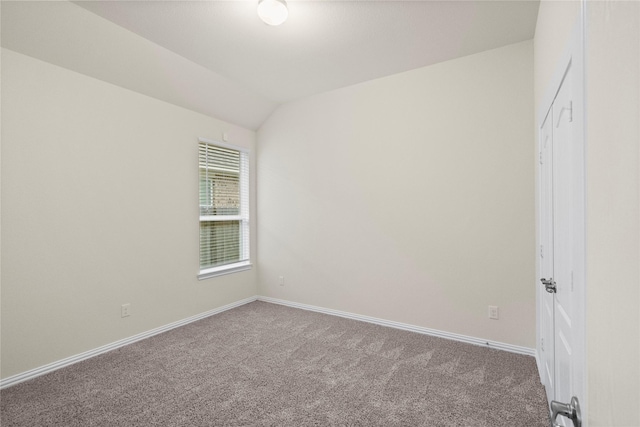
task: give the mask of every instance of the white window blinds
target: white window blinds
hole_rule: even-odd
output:
[[[200,238],[200,274],[225,270],[225,267],[234,268],[240,263],[249,263],[249,161],[247,152],[217,145],[200,139],[199,146],[199,192]]]

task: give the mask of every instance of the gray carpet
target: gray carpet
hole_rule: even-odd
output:
[[[546,403],[534,358],[327,315],[261,302],[253,302],[0,391],[1,427],[18,426],[403,426],[549,426]]]

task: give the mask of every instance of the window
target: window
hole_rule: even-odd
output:
[[[198,278],[202,279],[251,268],[249,253],[249,155],[247,151],[200,138],[199,143],[199,176],[200,272]]]

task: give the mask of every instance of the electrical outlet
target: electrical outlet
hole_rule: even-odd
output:
[[[489,318],[491,319],[498,320],[499,318],[499,311],[497,306],[489,306]]]
[[[130,303],[126,303],[128,304],[123,304],[121,307],[121,317],[127,317],[131,315],[131,307]]]
[[[279,284],[280,286],[284,286],[284,276],[279,276]]]

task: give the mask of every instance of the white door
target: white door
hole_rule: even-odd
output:
[[[540,235],[540,278],[552,278],[554,274],[553,266],[554,262],[553,241],[554,226],[553,219],[553,131],[552,116],[551,111],[545,120],[540,132]],[[555,398],[555,375],[554,324],[555,302],[554,294],[546,292],[540,292],[541,310],[540,314],[541,336],[540,346],[541,374],[549,402]]]
[[[582,95],[579,58],[574,54],[565,64],[559,84],[540,128],[539,136],[540,160],[539,238],[540,242],[539,285],[539,318],[540,342],[538,347],[542,380],[549,400],[569,404],[576,396],[584,414],[584,353],[584,296],[585,292],[584,273],[585,234],[584,227],[584,152]],[[569,427],[575,425],[567,417],[559,416],[555,423]],[[560,407],[552,404],[552,410]]]
[[[553,130],[553,276],[556,292],[551,295],[554,300],[554,341],[555,363],[554,369],[556,380],[554,387],[555,396],[554,400],[569,403],[573,395],[572,374],[573,355],[574,350],[572,326],[575,324],[572,295],[573,279],[573,247],[574,243],[572,222],[574,214],[573,207],[572,154],[573,139],[572,134],[572,71],[570,66],[552,107]],[[567,418],[561,417],[559,421],[566,422]]]

